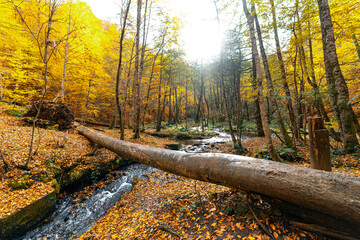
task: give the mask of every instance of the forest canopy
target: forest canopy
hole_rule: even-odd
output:
[[[237,1],[208,1],[216,7],[219,26],[227,23],[225,15],[231,11],[234,17],[224,39],[221,56],[205,63],[187,61],[179,37],[183,25],[179,17],[172,16],[163,9],[160,1],[122,1],[119,10],[119,23],[113,23],[97,18],[85,2],[77,1],[31,1],[1,0],[0,7],[3,16],[0,25],[0,100],[8,102],[20,102],[28,104],[40,99],[42,94],[47,101],[63,101],[71,105],[76,118],[93,120],[135,129],[144,129],[145,125],[153,123],[159,131],[162,123],[179,124],[190,119],[201,121],[206,125],[227,120],[231,130],[235,126],[233,142],[238,140],[245,121],[257,122],[258,136],[266,134],[266,122],[275,122],[287,146],[292,148],[305,138],[306,118],[310,116],[322,116],[326,122],[332,137],[353,150],[357,135],[347,136],[349,131],[360,131],[357,116],[359,109],[359,88],[358,84],[360,56],[359,33],[360,17],[358,1],[330,1],[331,20],[338,62],[344,79],[341,84],[335,81],[333,87],[326,72],[323,43],[324,33],[321,24],[318,3],[326,1],[253,1],[249,3]],[[345,123],[342,108],[351,112],[351,122]],[[264,82],[262,89],[257,89],[259,81]],[[336,84],[345,85],[345,89],[337,89]],[[254,50],[258,48],[259,53],[256,59]],[[343,97],[338,94],[344,91],[348,93]],[[260,116],[266,112],[267,121]]]

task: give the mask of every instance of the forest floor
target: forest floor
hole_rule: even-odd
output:
[[[69,169],[74,169],[75,177],[77,172],[80,173],[89,169],[95,171],[101,166],[111,163],[115,158],[115,154],[105,149],[99,149],[94,156],[89,156],[94,147],[87,139],[71,129],[67,131],[58,131],[55,129],[41,129],[36,130],[34,145],[36,152],[29,164],[29,171],[24,170],[15,166],[21,166],[26,163],[30,144],[32,127],[27,125],[17,116],[26,110],[25,108],[0,103],[0,148],[6,161],[10,164],[10,171],[5,172],[3,159],[0,156],[0,218],[10,214],[43,197],[58,188],[58,184],[55,179],[58,174]],[[143,134],[139,140],[130,139],[132,135],[131,130],[126,130],[126,140],[131,142],[164,148],[165,145],[175,143],[173,140],[158,138]],[[106,129],[101,129],[102,133],[119,138],[119,134],[115,131]]]
[[[79,239],[224,239],[271,239],[265,234],[255,216],[276,239],[326,239],[319,235],[291,227],[281,210],[269,208],[266,202],[254,195],[250,195],[213,184],[188,179],[160,171],[148,174],[148,179],[139,181],[135,185],[132,191],[127,194],[101,219],[87,232]],[[41,139],[36,138],[35,145],[38,149],[36,154],[30,163],[30,171],[25,171],[13,166],[22,165],[26,162],[32,128],[24,124],[21,119],[10,115],[16,115],[14,109],[25,110],[20,108],[6,105],[0,105],[0,146],[7,160],[13,168],[6,174],[3,170],[3,163],[0,158],[0,218],[9,214],[44,196],[56,188],[55,179],[56,172],[60,169],[75,167],[80,171],[84,169],[95,169],[100,165],[112,161],[116,155],[106,149],[99,149],[94,156],[86,156],[95,148],[86,139],[72,130],[67,133],[51,129],[39,129]],[[357,154],[345,155],[341,148],[333,147],[332,157],[335,172],[345,172],[354,176],[360,176],[360,162]],[[127,141],[163,148],[169,144],[177,144],[174,140],[166,138],[159,138],[146,134],[142,134],[140,140],[131,139],[132,131],[127,129],[126,136]],[[261,156],[266,145],[263,138],[252,138],[242,141],[250,156]],[[77,195],[80,202],[89,194],[115,179],[110,173],[104,180],[83,189]],[[300,147],[297,155],[302,157],[290,163],[300,166],[309,167],[309,154],[306,147]],[[215,147],[214,152],[233,153],[232,143],[225,143]],[[99,129],[102,133],[119,138],[118,130]],[[21,189],[16,189],[17,184]],[[275,143],[280,146],[280,142]]]

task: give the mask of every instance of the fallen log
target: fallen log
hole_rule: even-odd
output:
[[[318,212],[346,225],[350,225],[353,232],[348,233],[354,236],[360,236],[360,178],[341,173],[334,173],[318,170],[294,166],[287,164],[265,160],[235,155],[214,153],[188,153],[150,147],[118,140],[91,130],[78,124],[78,131],[93,142],[110,150],[122,157],[136,161],[177,175],[230,187],[236,189],[254,192],[291,203],[302,208]]]
[[[74,119],[79,122],[83,122],[87,124],[92,125],[103,127],[110,127],[110,124],[99,122],[88,120],[79,119],[77,118],[78,119]],[[117,125],[115,126],[113,127],[115,128],[119,128],[119,126]]]

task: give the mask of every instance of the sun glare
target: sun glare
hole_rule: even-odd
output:
[[[221,46],[221,34],[219,34],[218,25],[216,19],[216,11],[213,2],[210,0],[184,0],[180,1],[176,0],[169,0],[164,5],[167,11],[169,11],[171,15],[180,17],[184,25],[180,37],[183,48],[186,54],[186,59],[193,61],[202,61],[206,62],[211,60],[215,56],[219,55]],[[119,8],[114,0],[102,0],[101,2],[98,0],[85,0],[90,6],[97,17],[114,22],[118,22],[117,15]]]

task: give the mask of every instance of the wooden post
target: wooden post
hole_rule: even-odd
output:
[[[310,157],[311,168],[320,170],[331,171],[330,148],[330,143],[328,130],[325,127],[324,123],[323,118],[318,117],[316,118],[308,118],[309,141]]]

